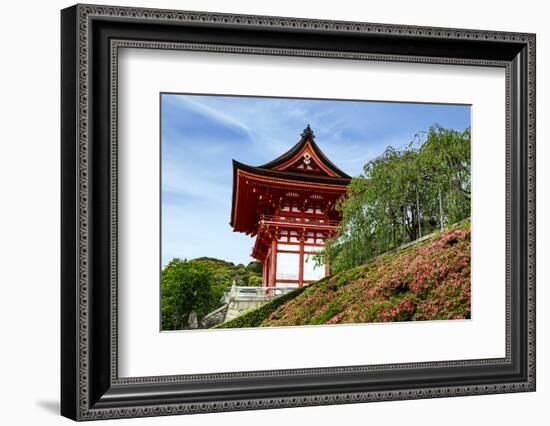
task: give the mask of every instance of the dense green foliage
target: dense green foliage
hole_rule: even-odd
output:
[[[301,289],[286,295],[217,327],[257,327],[380,322],[420,320],[470,319],[470,222],[466,221],[440,232],[426,240],[421,240],[406,247],[383,254],[362,265],[333,275]]]
[[[328,255],[331,260],[331,272],[339,272],[361,264],[373,257],[466,218],[470,217],[470,129],[460,132],[433,126],[428,132],[422,133],[402,151],[389,147],[383,155],[366,164],[362,175],[353,179],[348,188],[347,196],[336,206],[342,213],[339,236],[328,242],[323,255]]]
[[[248,265],[239,264],[235,265],[234,263],[214,258],[202,257],[193,260],[190,262],[199,263],[205,266],[214,274],[216,281],[228,288],[234,281],[237,286],[257,286],[261,285],[262,271],[263,268],[262,263],[255,261],[250,262]]]
[[[252,262],[245,266],[241,264],[237,265],[218,259],[203,257],[198,259],[188,260],[174,259],[162,269],[162,330],[169,330],[183,329],[187,327],[191,312],[195,312],[199,320],[207,314],[222,305],[222,296],[234,283],[238,286],[259,286],[262,282],[262,264],[258,262]]]
[[[199,316],[204,316],[215,302],[215,283],[213,274],[203,264],[185,260],[173,259],[162,271],[162,327],[164,330],[175,329],[181,329],[186,327],[191,312],[194,311]]]

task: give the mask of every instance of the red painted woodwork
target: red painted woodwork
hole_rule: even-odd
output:
[[[264,261],[263,264],[262,284],[264,287],[268,287],[269,285],[268,281],[269,275],[269,270],[268,266],[269,262]]]
[[[270,257],[271,263],[271,271],[269,283],[269,286],[272,287],[276,286],[276,277],[277,255],[277,242],[276,240],[272,240],[271,244]],[[263,260],[266,261],[266,259]]]
[[[309,247],[322,247],[326,239],[334,235],[341,219],[339,212],[334,208],[337,202],[345,193],[351,178],[339,169],[324,155],[315,142],[312,130],[307,125],[299,142],[277,159],[258,167],[246,165],[233,160],[233,190],[231,220],[230,224],[236,232],[240,232],[256,237],[251,256],[264,263],[264,286],[275,286],[279,283],[296,283],[300,286],[309,282],[304,279],[304,254],[314,253]],[[277,253],[299,253],[298,280],[277,280]],[[277,243],[296,245],[296,251],[283,248],[279,250]],[[324,274],[328,273],[327,265]]]
[[[303,287],[304,277],[304,272],[303,268],[304,258],[304,244],[303,240],[301,240],[299,246],[299,273],[298,277],[299,287]]]

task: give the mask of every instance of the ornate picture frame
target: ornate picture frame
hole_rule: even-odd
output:
[[[76,5],[61,12],[62,85],[61,156],[62,225],[61,340],[61,414],[75,420],[152,416],[347,403],[535,391],[535,34],[347,22],[86,5]],[[184,50],[266,55],[494,67],[504,68],[506,75],[506,177],[506,259],[506,357],[500,358],[410,363],[343,366],[337,365],[315,368],[141,377],[118,377],[117,271],[118,247],[117,123],[118,51],[127,47],[142,49]]]

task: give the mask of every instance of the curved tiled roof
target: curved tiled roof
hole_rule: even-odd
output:
[[[265,164],[257,167],[261,169],[274,169],[283,164],[290,161],[300,153],[304,148],[308,144],[323,164],[337,176],[350,179],[352,178],[331,162],[321,150],[315,142],[314,139],[315,137],[309,123],[302,133],[300,141],[287,151],[275,159]]]

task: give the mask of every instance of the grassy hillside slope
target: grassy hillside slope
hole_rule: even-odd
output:
[[[425,320],[465,319],[470,317],[470,222],[466,221],[442,232],[429,239],[399,250],[379,256],[366,264],[323,279],[309,286],[297,290],[224,324],[219,324],[219,328],[283,326]]]

